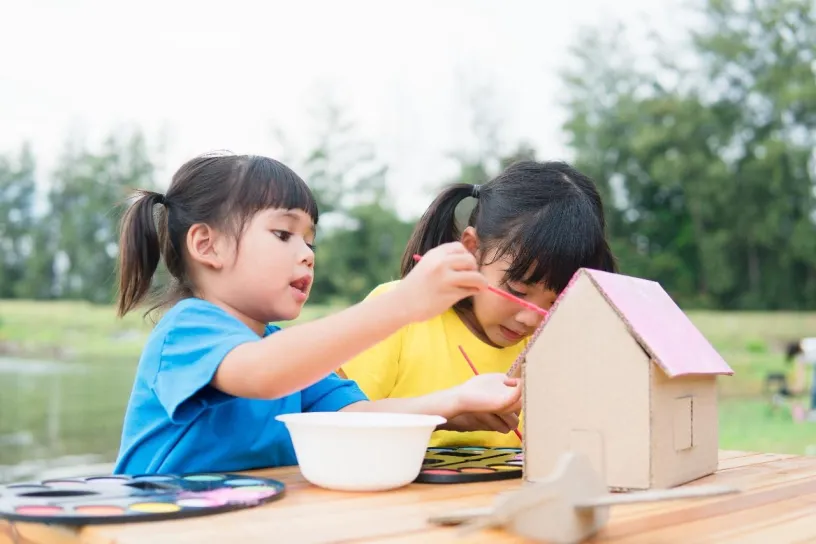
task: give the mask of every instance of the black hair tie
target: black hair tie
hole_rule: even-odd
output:
[[[478,199],[480,194],[481,189],[481,185],[476,184],[472,186],[472,190],[471,195],[473,198]]]
[[[160,204],[161,205],[166,205],[166,199],[165,195],[160,193],[156,193],[156,203]]]

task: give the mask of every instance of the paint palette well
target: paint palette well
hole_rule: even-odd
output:
[[[422,468],[415,482],[424,483],[463,483],[521,478],[523,469],[523,453],[521,448],[458,447],[454,448],[428,448]]]
[[[22,483],[0,486],[0,519],[25,522],[77,525],[150,521],[206,515],[249,507],[281,498],[285,490],[284,484],[276,480],[225,473],[205,473],[207,474],[122,476],[113,475]]]

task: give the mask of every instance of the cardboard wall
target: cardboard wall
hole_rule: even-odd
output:
[[[718,463],[718,424],[716,376],[688,376],[669,379],[657,365],[652,365],[652,420],[654,440],[652,444],[652,467],[653,487],[666,488],[681,484],[714,472]]]
[[[583,276],[576,281],[550,318],[528,354],[524,371],[525,403],[525,479],[532,481],[548,477],[561,453],[571,450],[585,454],[611,487],[630,488],[648,488],[650,479],[650,362],[648,356],[630,335],[617,315],[587,277]]]

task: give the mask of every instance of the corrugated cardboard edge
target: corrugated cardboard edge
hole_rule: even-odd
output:
[[[685,376],[700,375],[693,372],[684,373],[673,373],[663,362],[651,348],[648,343],[620,310],[601,285],[592,274],[583,269],[578,272],[584,272],[599,292],[625,325],[628,332],[638,343],[641,347],[669,378],[673,378]],[[723,360],[723,363],[732,371],[728,372],[721,372],[705,373],[701,375],[733,375],[734,371],[727,362]],[[704,341],[710,343],[707,338],[703,337]],[[712,345],[713,351],[717,351]],[[696,327],[692,322],[692,326]]]
[[[533,333],[524,349],[519,355],[511,366],[507,373],[507,377],[519,377],[523,376],[523,367],[527,355],[541,333],[546,324],[570,289],[584,270],[580,268],[573,276],[570,281],[561,293],[556,299],[548,311],[547,315],[542,321],[538,328]]]
[[[566,295],[572,286],[578,279],[583,269],[579,269],[573,276],[568,284],[549,309],[547,315],[531,337],[526,347],[519,355],[511,366],[507,373],[508,377],[520,377],[522,381],[523,392],[522,397],[522,412],[527,415],[527,397],[526,393],[527,389],[526,368],[526,357],[532,347],[549,320],[557,309],[560,303]],[[522,481],[529,482],[526,463],[522,465]],[[522,453],[525,460],[528,455],[527,447],[528,443],[526,440],[522,440]],[[522,435],[526,436],[527,428],[522,428]],[[526,427],[527,419],[525,415],[524,423]]]
[[[554,302],[547,315],[531,337],[526,347],[519,355],[509,369],[507,375],[511,377],[521,377],[525,393],[522,397],[522,410],[527,415],[527,398],[526,357],[550,319],[554,314],[574,283],[580,278],[581,274],[588,276],[593,285],[625,325],[627,331],[649,357],[650,361],[649,370],[650,375],[658,367],[671,378],[676,377],[667,372],[640,335],[633,328],[592,275],[587,269],[582,268],[575,273],[567,286]],[[649,461],[649,484],[647,488],[635,487],[622,487],[616,486],[608,488],[612,492],[627,493],[651,488],[654,481],[652,452],[650,450]],[[654,424],[654,418],[652,400],[653,389],[649,387],[649,431],[651,434]],[[522,468],[522,478],[524,482],[530,482],[525,463]],[[527,440],[522,440],[522,450],[525,460],[528,456]],[[525,427],[523,433],[524,437],[527,431]],[[682,374],[678,376],[691,375],[689,374]]]
[[[522,412],[525,414],[523,427],[521,431],[523,437],[527,437],[527,430],[526,426],[527,422],[527,397],[526,393],[527,389],[526,372],[526,365],[520,365],[520,372],[522,380]],[[522,458],[526,460],[528,457],[528,440],[521,440]],[[522,462],[522,480],[526,482],[530,481],[526,462]]]
[[[656,369],[653,358],[648,365],[648,381],[649,385],[648,390],[648,408],[649,412],[648,425],[648,442],[649,446],[648,463],[648,485],[650,489],[653,485],[655,480],[654,475],[654,430],[655,426],[654,401],[653,373]],[[639,343],[640,347],[648,354],[643,345]],[[627,492],[633,490],[625,490]]]

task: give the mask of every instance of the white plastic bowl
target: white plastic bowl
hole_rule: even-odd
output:
[[[277,415],[276,419],[283,422],[290,433],[300,469],[305,479],[314,485],[329,489],[347,491],[379,491],[401,487],[413,481],[420,472],[431,435],[437,426],[445,422],[445,418],[438,416],[392,413],[354,412],[312,412]]]

